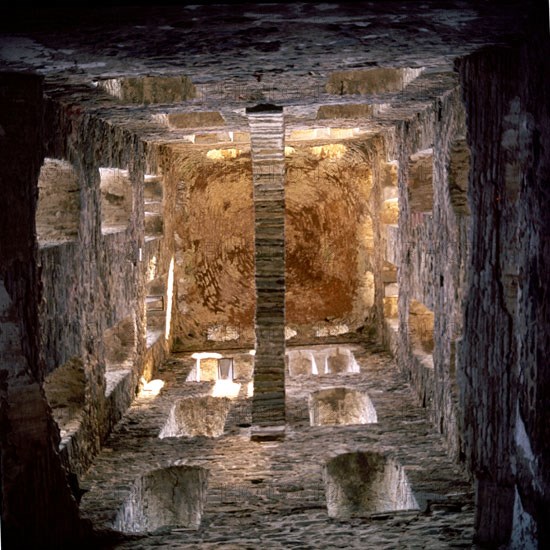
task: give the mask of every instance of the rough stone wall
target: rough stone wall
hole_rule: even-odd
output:
[[[386,288],[388,281],[392,284],[396,279],[395,267],[393,260],[396,253],[394,245],[391,241],[391,226],[386,223],[388,219],[384,207],[384,198],[390,187],[392,194],[396,191],[395,184],[397,183],[391,166],[387,162],[388,158],[394,155],[394,147],[393,140],[395,136],[393,131],[384,133],[378,137],[367,141],[364,145],[364,151],[365,159],[371,171],[371,185],[370,192],[366,200],[366,205],[372,220],[372,238],[365,239],[365,249],[369,267],[373,275],[372,301],[369,308],[364,311],[364,325],[356,329],[366,337],[375,335],[377,340],[387,345],[385,319],[387,311]],[[388,277],[388,267],[391,272]]]
[[[99,165],[84,158],[93,142],[94,133],[90,125],[86,125],[81,112],[65,110],[63,104],[51,102],[48,107],[56,112],[51,113],[54,123],[51,128],[59,133],[59,140],[63,141],[65,128],[59,123],[65,117],[71,117],[71,130],[65,134],[67,141],[67,158],[61,152],[60,157],[65,158],[74,166],[77,173],[81,191],[81,214],[78,240],[74,243],[72,257],[64,264],[45,263],[42,273],[45,307],[41,320],[44,332],[50,336],[43,354],[57,353],[49,350],[70,349],[72,354],[82,359],[86,375],[86,396],[77,452],[72,453],[74,471],[80,473],[84,471],[99,448],[101,436],[101,421],[105,390],[105,366],[100,356],[103,352],[101,337],[106,327],[107,318],[112,316],[116,306],[110,299],[111,289],[105,277],[110,268],[101,265],[100,254],[108,255],[107,247],[103,246],[100,219]],[[80,327],[77,341],[70,348],[66,343],[66,339],[74,339],[69,330],[59,330],[57,311],[61,312],[70,306],[69,327],[75,324]],[[67,297],[56,291],[56,287],[72,279],[74,281],[72,290],[73,300],[64,301]],[[107,306],[110,316],[101,315]],[[87,147],[82,147],[81,139],[87,141]],[[56,271],[49,271],[48,267],[57,267]],[[62,365],[51,365],[51,369]],[[63,276],[66,269],[67,277]]]
[[[41,351],[48,372],[65,363],[72,357],[80,355],[81,325],[78,320],[79,297],[77,279],[78,264],[77,259],[78,244],[74,241],[52,246],[40,247],[38,251],[38,260],[45,293],[40,303],[41,335],[42,340]]]
[[[254,342],[254,242],[251,158],[249,153],[237,150],[234,158],[208,157],[209,149],[197,148],[193,151],[170,148],[171,163],[168,187],[175,189],[174,241],[176,289],[177,293],[174,325],[176,344],[207,343],[209,337],[218,343],[226,341],[250,344]]]
[[[410,211],[408,182],[410,155],[428,149],[433,145],[434,123],[433,109],[427,109],[408,121],[402,123],[397,127],[396,152],[398,163],[399,211],[397,250],[398,283],[399,287],[398,304],[398,315],[399,319],[397,345],[397,358],[399,367],[407,373],[422,405],[428,409],[428,414],[433,419],[433,367],[419,359],[412,352],[409,330],[409,308],[411,299],[415,299],[433,310],[433,281],[435,281],[433,259],[427,253],[432,244],[432,236],[433,222],[430,214],[421,213],[413,216]]]
[[[287,324],[301,338],[310,341],[321,335],[328,336],[361,330],[367,326],[374,331],[375,325],[376,283],[380,272],[379,223],[379,182],[374,173],[377,155],[381,155],[381,140],[349,141],[335,143],[292,143],[292,153],[286,158],[287,170]]]
[[[375,159],[383,157],[383,140],[364,139],[338,142],[306,141],[291,141],[286,148],[286,279],[286,320],[289,336],[307,340],[376,325],[375,319],[381,318],[382,287],[379,278],[381,257],[379,229],[381,177],[373,173],[378,169]],[[214,149],[166,146],[167,173],[171,174],[166,188],[175,191],[174,225],[177,301],[175,317],[176,346],[234,343],[251,346],[254,341],[253,321],[255,302],[253,279],[254,244],[251,155],[246,149],[216,145]]]
[[[465,117],[459,88],[457,87],[438,100],[436,107],[438,122],[435,127],[433,176],[434,186],[434,222],[436,229],[432,243],[434,260],[437,269],[433,283],[435,287],[434,297],[433,360],[435,381],[434,394],[434,411],[435,423],[441,433],[445,435],[451,456],[461,458],[461,440],[457,420],[457,387],[455,357],[456,342],[462,336],[463,302],[469,250],[471,221],[466,209],[458,209],[457,205],[466,193],[453,193],[452,178],[463,177],[469,172],[469,153],[454,146],[465,137]],[[455,164],[463,162],[460,174],[456,174]]]
[[[0,74],[0,187],[6,207],[0,221],[0,367],[0,471],[1,483],[2,541],[6,548],[61,547],[77,537],[80,530],[76,503],[69,488],[67,477],[56,449],[59,439],[42,387],[46,369],[40,359],[38,309],[40,290],[36,256],[35,213],[37,198],[37,180],[43,156],[42,141],[42,81],[38,76]]]
[[[147,173],[158,175],[157,193],[161,196],[155,197],[161,200],[162,204],[161,208],[163,229],[162,234],[145,243],[145,253],[146,283],[150,285],[152,281],[160,279],[163,283],[161,287],[165,297],[163,317],[163,323],[166,335],[162,337],[164,354],[171,349],[175,332],[176,305],[175,301],[177,294],[175,238],[175,221],[178,209],[177,198],[177,176],[174,172],[169,153],[164,146],[147,145]]]
[[[150,243],[145,241],[144,218],[144,176],[147,157],[145,147],[137,135],[107,121],[110,112],[98,112],[88,91],[81,94],[78,88],[47,84],[44,115],[47,129],[44,136],[46,156],[68,161],[77,175],[80,192],[80,215],[77,237],[69,242],[40,248],[43,299],[40,311],[42,341],[41,352],[49,373],[74,358],[82,362],[86,379],[84,404],[80,424],[61,449],[64,460],[72,473],[78,476],[84,472],[99,449],[101,442],[135,395],[141,376],[152,377],[157,363],[165,356],[168,344],[162,336],[154,350],[147,347],[145,303],[149,262]],[[127,226],[102,233],[102,201],[100,185],[100,167],[127,170],[130,184],[131,215]],[[135,349],[124,373],[116,379],[109,379],[104,337],[111,330],[127,322],[127,318],[135,321]],[[95,106],[96,113],[89,114]]]
[[[451,193],[452,168],[457,164],[456,154],[460,154],[460,177],[464,176],[468,162],[467,151],[457,150],[456,143],[465,137],[464,112],[458,86],[434,99],[433,105],[409,121],[398,126],[399,160],[399,195],[398,282],[399,294],[398,298],[399,330],[397,350],[400,367],[407,372],[420,400],[428,409],[434,423],[447,440],[450,453],[458,459],[461,449],[457,418],[457,400],[455,366],[456,341],[460,337],[463,311],[464,277],[467,262],[470,220],[465,207],[456,208],[466,191]],[[417,314],[413,301],[432,312],[434,321],[423,328],[431,333],[419,336],[424,340],[433,340],[433,351],[419,348],[416,342],[412,316]],[[423,190],[423,211],[414,211],[410,201],[416,199],[415,179],[421,178],[431,182],[431,189],[425,184]],[[426,158],[418,174],[417,158]]]
[[[533,41],[516,48],[487,49],[463,60],[459,65],[467,111],[468,139],[472,154],[472,174],[469,198],[472,211],[472,248],[463,337],[459,358],[462,418],[467,461],[477,481],[476,536],[479,542],[494,547],[508,544],[513,548],[546,548],[550,543],[549,513],[550,507],[550,373],[547,364],[550,348],[550,303],[548,299],[550,263],[550,226],[548,184],[550,176],[550,119],[547,92],[550,86],[549,42],[547,28],[542,28]],[[547,14],[540,14],[539,21],[546,22]]]

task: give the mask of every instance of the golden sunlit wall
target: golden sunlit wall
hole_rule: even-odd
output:
[[[373,188],[372,171],[362,143],[324,143],[290,142],[286,148],[286,302],[287,336],[310,337],[323,336],[357,330],[371,316],[375,297],[374,227],[373,214],[377,209]],[[176,161],[180,181],[176,199],[174,284],[178,294],[171,327],[177,342],[233,342],[248,345],[254,341],[254,265],[253,196],[250,153],[242,150],[222,147],[213,149],[179,151]]]

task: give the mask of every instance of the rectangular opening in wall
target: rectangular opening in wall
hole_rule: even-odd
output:
[[[408,183],[409,207],[411,213],[430,213],[433,208],[433,149],[427,149],[410,156],[409,163],[409,176]]]
[[[384,262],[382,272],[382,281],[384,285],[384,296],[383,300],[384,308],[384,317],[387,319],[396,319],[398,316],[398,292],[399,290],[397,280],[397,267],[389,262]]]
[[[128,170],[123,170],[115,168],[100,168],[101,216],[101,229],[103,234],[124,231],[127,229],[132,213],[132,186],[129,177]]]
[[[390,224],[382,224],[382,234],[385,242],[384,255],[384,260],[388,263],[395,265],[397,265],[398,261],[398,242],[399,234],[398,225]]]
[[[36,229],[39,246],[57,244],[77,239],[80,219],[80,188],[77,174],[69,162],[61,160],[46,158],[39,174],[38,185],[39,194],[36,215]]]
[[[136,480],[131,486],[127,496],[120,509],[113,524],[114,529],[128,533],[144,533],[151,532],[164,528],[173,528],[198,529],[200,524],[204,506],[206,499],[208,471],[201,467],[184,465],[164,468],[147,472]]]
[[[399,203],[397,183],[397,165],[386,163],[381,175],[383,187],[382,190],[382,200],[380,212],[381,232],[384,255],[384,260],[388,263],[397,264],[397,243],[398,233]]]
[[[414,352],[423,355],[432,355],[434,347],[434,315],[432,311],[419,301],[411,300],[409,307],[409,315],[408,319],[409,331],[409,337],[412,348]]]
[[[398,192],[396,187],[385,187],[383,190],[383,199],[380,219],[383,224],[398,225],[399,205]]]
[[[161,275],[147,284],[147,294],[145,299],[146,313],[147,347],[149,347],[157,341],[165,331],[166,321],[166,307],[165,303],[167,275]]]
[[[163,236],[163,190],[162,177],[157,175],[145,175],[144,182],[144,199],[145,235],[147,240]]]
[[[147,312],[161,312],[165,311],[164,300],[164,295],[148,295],[146,298],[146,306]]]
[[[136,357],[137,344],[135,316],[131,315],[122,320],[114,326],[106,330],[103,335],[103,340],[105,348],[105,362],[106,396],[110,395],[116,386],[131,373],[134,361]]]
[[[233,375],[233,358],[219,358],[218,361],[218,380],[233,380],[234,376]]]
[[[74,357],[54,370],[47,376],[44,382],[44,389],[47,400],[52,410],[53,417],[59,428],[61,440],[60,447],[66,446],[72,436],[80,429],[85,401],[86,377],[82,359]]]

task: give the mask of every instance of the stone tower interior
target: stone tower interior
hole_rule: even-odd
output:
[[[546,2],[428,0],[331,3],[85,7],[20,7],[0,22],[0,186],[3,206],[0,227],[0,495],[2,548],[502,548],[550,548],[550,45]]]

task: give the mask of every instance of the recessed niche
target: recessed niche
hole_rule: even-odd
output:
[[[199,352],[192,355],[195,360],[195,366],[188,375],[187,381],[206,381],[233,380],[236,376],[236,370],[233,358],[223,357],[221,354],[213,352]],[[249,369],[244,369],[247,373]]]
[[[172,257],[168,269],[168,273],[164,272],[148,282],[146,289],[147,293],[145,298],[146,316],[146,340],[147,348],[149,348],[159,341],[163,335],[166,341],[168,340],[171,332],[171,318],[173,291],[173,278],[174,260]],[[148,276],[153,276],[159,272],[161,268],[158,263],[156,256],[153,256],[148,267]]]
[[[383,300],[384,312],[384,317],[387,319],[394,319],[398,317],[398,296],[399,288],[397,282],[397,269],[395,265],[389,262],[385,261],[382,270],[382,282],[384,286],[384,296]]]
[[[163,197],[163,186],[162,177],[158,175],[152,174],[146,174],[144,177],[144,199],[151,201],[161,201]]]
[[[144,226],[145,234],[146,238],[151,238],[162,237],[164,228],[163,217],[162,212],[153,210],[151,204],[147,204],[146,207],[149,209],[144,212]]]
[[[36,213],[36,231],[39,245],[64,242],[76,239],[78,234],[80,218],[80,188],[77,174],[73,168],[68,162],[56,159],[46,158],[41,168],[38,180],[38,201]]]
[[[235,356],[233,360],[233,376],[235,380],[248,381],[252,379],[254,370],[254,356],[249,353],[243,353]]]
[[[397,197],[398,175],[398,171],[399,163],[396,161],[389,161],[381,164],[381,171],[380,175],[381,181],[383,187],[384,199],[391,198],[390,196],[386,196],[386,192],[390,192],[394,193],[392,197]]]
[[[396,266],[398,262],[397,253],[398,249],[399,235],[398,224],[386,224],[382,226],[383,234],[385,238],[385,250],[384,261],[393,265]]]
[[[384,282],[384,296],[383,300],[384,310],[384,314],[385,318],[397,318],[398,314],[398,299],[399,287],[397,282]]]
[[[384,261],[382,269],[382,281],[384,285],[389,284],[397,283],[397,269],[396,265],[390,262]]]
[[[450,157],[448,169],[448,178],[450,198],[451,204],[456,214],[461,215],[469,215],[470,213],[467,198],[468,183],[470,164],[470,151],[465,138],[453,140],[450,151]]]
[[[110,79],[97,81],[97,85],[111,95],[125,103],[140,104],[165,103],[177,103],[194,98],[196,94],[195,87],[190,79],[185,76],[166,77],[144,76],[140,77],[130,77]]]
[[[234,376],[233,373],[233,358],[222,358],[218,360],[218,377],[217,375],[218,380],[232,380]]]
[[[394,198],[389,198],[383,201],[382,206],[380,217],[380,221],[385,224],[398,225],[399,209],[399,202],[397,197]]]
[[[309,405],[310,425],[314,426],[331,425],[347,425],[377,423],[377,413],[367,393],[365,392],[343,387],[323,389],[309,395]]]
[[[101,229],[103,234],[112,233],[126,230],[130,221],[132,210],[132,188],[129,176],[128,171],[114,168],[100,168],[101,215]]]
[[[144,228],[146,240],[162,237],[164,229],[163,208],[163,194],[164,196],[162,177],[155,175],[146,175],[144,179]]]
[[[373,109],[372,105],[364,104],[335,104],[331,105],[323,105],[318,109],[316,118],[319,120],[328,119],[360,119],[371,118],[373,114]]]
[[[374,513],[418,509],[418,505],[412,492],[405,472],[402,466],[392,459],[376,452],[353,452],[337,456],[326,463],[323,470],[327,508],[329,517],[341,519],[347,519],[351,517],[363,517]]]
[[[145,299],[146,311],[146,317],[147,335],[149,339],[154,339],[161,334],[164,333],[166,321],[165,276],[161,276],[148,283],[147,288],[147,294]]]
[[[131,371],[136,355],[136,347],[137,343],[136,334],[136,325],[133,315],[125,318],[112,328],[106,330],[103,335],[103,340],[105,348],[105,362],[106,370],[105,374],[106,386],[106,395],[110,395],[119,382],[125,378]]]
[[[411,213],[422,213],[431,212],[433,208],[433,149],[427,149],[411,155],[409,162],[409,175],[408,184],[409,206]]]
[[[316,361],[312,351],[308,350],[297,350],[288,352],[286,353],[286,360],[290,376],[295,376],[314,375],[319,374],[318,371]]]
[[[220,112],[216,111],[198,111],[194,112],[175,112],[162,114],[153,116],[154,120],[175,129],[187,128],[216,127],[225,125],[225,121]]]
[[[337,71],[330,74],[326,87],[327,93],[337,95],[357,94],[366,95],[375,95],[387,93],[400,92],[411,82],[421,74],[423,69],[419,68],[375,68],[371,69],[343,71]]]
[[[339,346],[335,347],[307,350],[292,350],[287,352],[287,364],[290,377],[291,376],[351,373],[360,371],[359,366],[356,361],[352,352],[346,347]]]
[[[213,438],[221,436],[224,431],[225,424],[231,401],[227,398],[223,397],[202,396],[200,397],[191,397],[179,400],[174,405],[171,410],[168,418],[159,435],[159,438],[176,437],[187,437],[204,436]]]
[[[137,533],[154,531],[166,527],[183,527],[197,530],[200,524],[206,498],[209,471],[201,467],[184,465],[170,467],[149,472],[134,482],[129,496],[121,507],[112,527],[120,532]]]
[[[409,307],[409,335],[413,349],[425,354],[432,354],[434,347],[434,315],[432,311],[423,304],[415,300],[411,300]]]
[[[291,327],[287,326],[285,326],[285,341],[288,340],[289,340],[297,336],[298,333],[297,330],[296,330]]]
[[[60,431],[62,442],[76,433],[80,426],[85,400],[86,377],[83,364],[80,358],[74,357],[48,375],[44,382],[44,390],[54,418]]]
[[[324,355],[325,361],[325,374],[334,374],[359,372],[359,367],[353,355],[349,349],[340,347],[331,349]]]
[[[234,159],[238,158],[242,154],[242,150],[237,148],[224,148],[222,149],[211,149],[206,152],[206,158],[213,160],[219,161]]]

